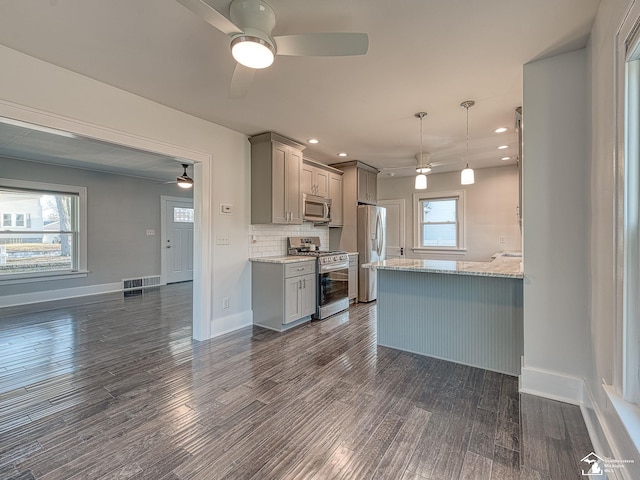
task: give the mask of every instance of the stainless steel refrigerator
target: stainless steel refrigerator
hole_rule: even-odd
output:
[[[367,263],[380,261],[385,259],[386,241],[386,209],[383,207],[379,207],[371,205],[358,205],[357,242],[360,265]],[[377,299],[377,271],[359,267],[359,283],[358,302],[369,302]]]

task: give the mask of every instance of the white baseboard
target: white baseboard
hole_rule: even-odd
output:
[[[520,380],[520,392],[525,393],[560,401],[576,405],[581,405],[584,398],[584,381],[579,378],[565,375],[554,372],[523,366],[521,371]]]
[[[42,302],[59,300],[85,296],[109,293],[122,291],[122,282],[113,283],[61,289],[51,290],[29,293],[0,296],[0,308],[38,303]]]
[[[251,325],[253,324],[252,310],[246,310],[246,311],[223,317],[216,318],[211,321],[211,339]]]

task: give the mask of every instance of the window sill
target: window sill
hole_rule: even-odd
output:
[[[633,443],[637,451],[640,452],[640,406],[625,401],[615,390],[613,386],[609,385],[603,385],[603,388],[613,408],[627,432]]]
[[[449,248],[436,248],[420,247],[416,247],[411,250],[417,254],[433,255],[448,256],[462,256],[466,254],[467,250],[466,248],[461,249]]]
[[[80,271],[56,272],[41,273],[23,274],[14,275],[9,278],[0,278],[0,285],[5,285],[29,283],[47,281],[62,280],[87,277],[89,271],[84,270]]]

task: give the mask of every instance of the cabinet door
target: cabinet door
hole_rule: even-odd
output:
[[[303,283],[302,280],[303,277],[299,276],[300,277],[285,278],[285,306],[283,323],[291,323],[303,317],[302,310],[301,295]]]
[[[374,172],[368,171],[367,186],[367,192],[369,201],[373,203],[377,203],[377,174]]]
[[[348,273],[349,277],[349,281],[348,294],[349,300],[357,299],[358,293],[358,267],[350,267]]]
[[[326,198],[330,197],[329,196],[329,172],[319,169],[315,169],[314,181],[316,193],[316,195]]]
[[[288,162],[287,160],[289,147],[280,143],[272,142],[272,222],[278,224],[289,223],[289,210],[287,204],[287,186],[286,177],[288,169]]]
[[[287,208],[290,213],[288,223],[298,224],[302,224],[302,198],[300,184],[300,176],[302,164],[302,151],[289,147],[286,164],[286,198]]]
[[[301,168],[300,183],[301,189],[301,193],[306,194],[313,195],[314,188],[313,187],[313,179],[314,167],[303,163]]]
[[[369,203],[368,194],[368,171],[359,167],[357,170],[357,201],[362,202]]]
[[[316,274],[310,274],[297,278],[301,278],[303,287],[301,291],[301,317],[314,314],[316,310]]]
[[[332,201],[331,210],[331,219],[330,226],[343,226],[343,182],[342,175],[330,173],[329,180],[329,197]]]

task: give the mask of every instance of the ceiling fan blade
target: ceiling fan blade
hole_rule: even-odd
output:
[[[236,33],[242,33],[243,31],[227,18],[203,0],[176,0],[181,4],[211,25],[227,35],[230,35]]]
[[[368,37],[366,33],[308,33],[306,34],[299,34],[278,36],[274,37],[276,43],[278,55],[299,56],[340,56],[363,55],[367,53],[368,49]]]
[[[229,93],[229,98],[236,99],[244,97],[248,93],[254,78],[256,70],[242,65],[238,63],[235,68],[231,81]]]
[[[431,162],[430,165],[432,167],[438,167],[448,165],[457,164],[461,162],[457,161],[451,161],[449,162]]]
[[[405,166],[401,166],[383,167],[382,169],[383,171],[402,170],[414,170],[418,167],[415,165],[407,165]]]

